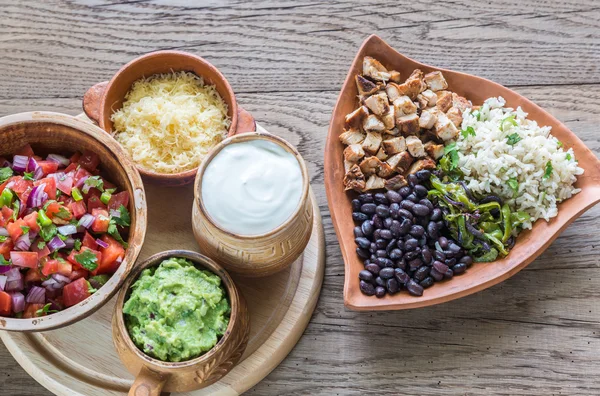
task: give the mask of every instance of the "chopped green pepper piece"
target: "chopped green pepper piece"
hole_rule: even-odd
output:
[[[101,195],[100,199],[103,204],[108,205],[109,202],[112,196],[112,195],[110,192],[106,191],[104,191]]]
[[[501,211],[503,219],[504,227],[504,233],[502,239],[503,242],[506,243],[510,237],[512,233],[511,212],[510,207],[505,203],[502,207],[502,211]]]
[[[71,194],[72,198],[76,201],[81,201],[83,198],[81,191],[77,187],[73,187],[71,191]]]
[[[44,227],[49,226],[52,224],[52,220],[46,215],[45,210],[39,210],[38,213],[37,219],[40,226]]]
[[[0,196],[0,207],[6,206],[10,206],[12,203],[14,196],[12,190],[8,188],[5,188]]]

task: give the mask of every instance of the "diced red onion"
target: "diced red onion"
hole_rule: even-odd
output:
[[[70,164],[70,160],[67,158],[61,155],[55,154],[49,154],[46,159],[53,162],[60,164],[64,166],[68,166]]]
[[[75,187],[80,188],[82,187],[89,176],[83,176],[75,183]],[[88,189],[89,191],[89,186]]]
[[[6,275],[7,275],[7,280],[8,282],[18,280],[22,280],[23,278],[22,274],[21,273],[18,268],[14,267],[10,269]]]
[[[69,237],[64,241],[63,241],[65,244],[65,248],[70,249],[74,247],[75,240],[71,237]]]
[[[58,282],[63,282],[61,283],[67,284],[71,282],[70,278],[61,274],[56,273],[52,275],[52,278]]]
[[[4,291],[7,281],[7,276],[5,275],[0,275],[0,290],[3,291]]]
[[[27,156],[15,155],[13,161],[13,170],[17,172],[24,172],[26,171],[29,159]]]
[[[23,294],[19,292],[13,292],[15,293],[10,293],[12,301],[12,309],[14,313],[18,313],[23,311],[25,307],[25,298]]]
[[[89,228],[93,223],[95,219],[95,218],[93,215],[89,214],[84,214],[80,219],[78,222],[78,226],[82,226],[86,228]]]
[[[62,289],[64,287],[64,283],[56,280],[57,279],[51,278],[42,283],[41,285],[46,288],[46,290],[50,292],[46,294],[48,294],[52,297],[56,297],[56,295],[55,291],[58,290]]]
[[[32,242],[38,235],[38,233],[34,231],[32,231],[30,230],[28,234],[29,236],[29,238]]]
[[[31,245],[31,241],[29,237],[29,234],[23,234],[23,235],[19,237],[16,241],[15,246],[16,249],[24,251],[28,251]]]
[[[51,303],[50,309],[53,310],[60,311],[64,309],[64,305],[60,304],[60,303],[53,299],[48,298],[47,302]]]
[[[19,291],[23,290],[24,284],[23,279],[18,279],[20,280],[9,281],[8,280],[5,289],[5,291],[9,292],[12,291]]]
[[[3,161],[1,165],[0,166],[1,167],[7,167],[12,168],[12,166],[11,162],[6,159],[3,159]]]
[[[48,198],[47,194],[44,190],[46,186],[45,182],[39,185],[34,187],[31,192],[27,200],[27,206],[32,207],[41,207]]]
[[[110,209],[109,212],[110,217],[115,217],[120,218],[120,211],[114,209]]]
[[[9,234],[6,228],[4,227],[0,227],[0,236],[9,236]]]
[[[41,283],[41,286],[48,288],[52,286],[58,282],[55,279],[51,278],[48,279]]]
[[[58,232],[61,234],[65,236],[70,235],[77,233],[77,228],[75,225],[69,224],[67,225],[61,226],[57,228]]]
[[[95,240],[97,241],[96,242],[100,247],[104,248],[108,248],[109,244],[105,242],[99,238]]]
[[[0,267],[0,274],[5,274],[11,270],[11,266],[5,265],[1,266]]]
[[[27,207],[22,201],[18,201],[18,205],[17,203],[19,210],[19,217],[24,217]]]
[[[35,171],[33,176],[35,180],[38,180],[42,178],[44,174],[43,168],[42,167],[38,167]]]
[[[31,156],[28,160],[26,172],[31,172],[37,170],[39,166],[36,160],[32,157]]]
[[[48,249],[49,247],[50,252],[54,252],[54,251],[65,247],[67,245],[57,236],[55,236],[47,245]]]
[[[44,304],[45,302],[45,289],[41,287],[35,286],[33,286],[30,290],[26,297],[26,302],[32,304]]]

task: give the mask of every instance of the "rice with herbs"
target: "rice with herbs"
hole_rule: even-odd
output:
[[[501,197],[514,209],[527,212],[532,218],[522,226],[529,229],[537,219],[542,218],[547,221],[558,214],[557,204],[569,198],[581,190],[572,185],[577,181],[576,176],[583,174],[584,170],[579,167],[572,149],[564,150],[560,141],[550,134],[551,126],[539,127],[535,121],[526,118],[527,114],[519,107],[515,110],[511,108],[504,108],[505,100],[501,97],[488,99],[479,110],[467,110],[463,115],[462,131],[456,143],[458,154],[458,166],[464,174],[464,179],[470,189],[475,193],[486,194],[492,193]]]

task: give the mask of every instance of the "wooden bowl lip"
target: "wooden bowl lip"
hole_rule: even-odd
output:
[[[194,187],[194,201],[203,215],[210,223],[210,224],[221,232],[233,238],[244,240],[252,240],[268,238],[278,233],[289,226],[296,217],[300,216],[304,205],[308,198],[310,181],[306,164],[303,158],[296,148],[281,137],[269,133],[261,132],[249,132],[231,136],[221,142],[210,151],[204,159],[201,164],[196,177]],[[287,151],[293,154],[299,163],[303,180],[301,196],[297,206],[290,216],[281,224],[272,230],[261,234],[247,235],[234,233],[223,228],[214,221],[206,209],[203,202],[202,195],[202,179],[208,165],[225,146],[249,140],[265,140],[270,141],[282,147]]]
[[[201,57],[187,52],[174,50],[160,50],[145,54],[130,61],[119,69],[111,79],[108,84],[102,95],[100,107],[99,126],[108,133],[112,135],[112,127],[110,131],[108,126],[104,121],[106,112],[110,110],[111,116],[114,111],[113,107],[114,103],[109,105],[107,102],[107,98],[112,88],[118,85],[120,78],[136,65],[139,63],[166,58],[179,58],[194,62],[206,69],[210,70],[217,75],[224,84],[227,94],[231,100],[231,104],[227,103],[231,107],[232,117],[227,136],[233,135],[237,127],[238,119],[238,105],[236,97],[230,84],[223,74],[213,65],[205,59]],[[140,174],[144,177],[157,182],[167,184],[175,179],[181,181],[176,185],[183,185],[192,182],[198,170],[199,166],[186,171],[175,173],[162,173],[151,171],[140,166],[134,162],[134,164]],[[135,80],[145,77],[145,75],[138,75]],[[182,68],[173,71],[189,71]],[[227,98],[222,99],[227,102]]]
[[[62,311],[46,316],[28,319],[0,317],[0,330],[23,332],[34,332],[51,330],[61,328],[72,324],[84,319],[99,309],[115,295],[134,266],[144,242],[147,225],[147,210],[144,187],[140,176],[132,162],[127,156],[124,150],[106,132],[95,125],[72,116],[60,113],[43,111],[35,111],[13,114],[0,118],[0,129],[16,124],[31,123],[45,123],[62,125],[76,130],[83,134],[88,135],[112,153],[119,161],[119,165],[125,173],[136,196],[138,190],[142,192],[141,198],[132,197],[132,214],[135,218],[135,227],[130,229],[129,245],[124,260],[127,264],[117,278],[118,271],[109,279],[109,283],[114,282],[111,289],[104,286],[85,300]]]
[[[418,62],[401,54],[376,35],[371,35],[364,41],[353,60],[345,79],[331,117],[325,149],[324,168],[325,183],[328,202],[333,224],[337,235],[344,261],[345,274],[344,289],[344,303],[346,307],[358,311],[397,310],[419,308],[446,302],[469,295],[495,285],[517,273],[541,254],[559,235],[568,225],[600,200],[600,178],[596,175],[593,185],[586,186],[585,190],[598,191],[598,198],[592,199],[588,198],[577,211],[563,222],[561,227],[547,236],[534,236],[533,240],[539,238],[540,246],[537,250],[528,253],[520,262],[514,263],[499,271],[497,276],[474,282],[467,286],[460,286],[460,278],[450,282],[459,282],[442,294],[431,298],[413,297],[407,302],[398,302],[398,295],[390,296],[380,299],[363,295],[358,289],[358,281],[355,286],[350,284],[358,279],[351,278],[353,263],[348,248],[344,242],[345,235],[341,233],[348,230],[341,228],[341,222],[337,217],[336,208],[342,203],[333,201],[334,189],[342,187],[337,185],[334,173],[334,161],[340,160],[331,156],[334,145],[341,144],[337,138],[339,131],[333,130],[333,124],[345,100],[344,95],[350,84],[354,84],[354,68],[364,55],[371,54],[373,47],[382,46],[388,51],[395,53],[399,62],[411,62],[424,69],[437,70],[457,76],[467,77],[478,81],[492,87],[495,91],[504,90],[516,96],[522,101],[521,105],[526,110],[542,111],[554,128],[562,129],[573,138],[579,150],[591,155],[588,163],[582,163],[588,176],[594,175],[594,170],[600,166],[600,162],[597,158],[574,133],[552,115],[523,96],[499,84],[481,77],[446,69],[435,67]],[[581,192],[571,199],[577,199],[578,195],[584,192],[583,187]],[[554,218],[549,224],[558,218]]]
[[[175,371],[203,365],[209,363],[227,342],[234,342],[233,334],[234,328],[246,313],[242,312],[241,296],[233,280],[226,270],[216,262],[208,257],[195,251],[185,250],[168,250],[154,254],[135,266],[125,280],[118,294],[113,315],[126,347],[146,366],[158,371],[171,373]],[[180,362],[165,362],[147,355],[137,347],[131,338],[125,325],[123,315],[123,306],[129,289],[144,269],[158,265],[163,261],[170,258],[184,258],[220,277],[227,293],[231,310],[229,323],[224,335],[220,338],[215,346],[205,353],[193,359]],[[247,328],[240,331],[250,331]],[[233,354],[236,349],[232,349]]]

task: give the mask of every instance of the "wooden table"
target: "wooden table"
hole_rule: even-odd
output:
[[[577,134],[594,151],[600,153],[600,8],[595,0],[517,0],[440,2],[435,0],[358,2],[340,1],[261,1],[255,2],[183,1],[50,1],[34,6],[34,2],[4,0],[0,12],[0,115],[31,110],[51,110],[73,114],[81,112],[81,96],[94,83],[108,79],[122,64],[141,54],[158,49],[179,49],[201,55],[221,69],[237,93],[239,101],[266,127],[295,144],[306,158],[324,221],[327,243],[327,262],[325,280],[319,303],[303,338],[284,362],[248,394],[257,395],[308,394],[361,394],[372,389],[384,393],[431,394],[600,394],[600,353],[600,234],[598,227],[600,208],[592,209],[575,222],[538,260],[513,278],[484,292],[434,307],[402,312],[357,313],[346,310],[342,302],[343,264],[328,211],[323,184],[323,149],[331,111],[353,55],[367,35],[375,32],[404,54],[427,63],[482,76],[514,88],[551,112]],[[4,347],[0,345],[0,393],[8,395],[43,395],[50,394],[19,367]]]

